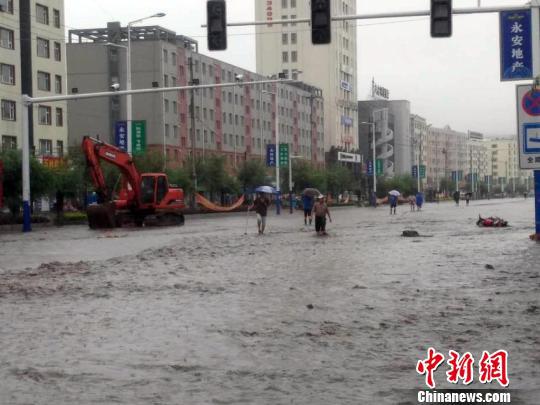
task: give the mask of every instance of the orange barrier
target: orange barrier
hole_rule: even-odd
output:
[[[205,197],[198,193],[196,193],[196,202],[205,208],[211,211],[220,212],[227,212],[232,211],[236,209],[241,206],[244,202],[244,196],[242,195],[233,205],[226,207],[215,204],[205,198]]]

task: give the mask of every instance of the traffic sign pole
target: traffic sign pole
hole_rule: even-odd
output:
[[[536,240],[539,241],[540,239],[540,170],[535,170],[534,173],[535,195],[535,226]]]

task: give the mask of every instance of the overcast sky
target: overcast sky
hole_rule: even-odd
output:
[[[381,85],[389,89],[391,99],[408,99],[411,103],[411,112],[423,116],[435,126],[449,125],[454,129],[462,131],[473,130],[492,136],[514,134],[516,130],[515,82],[499,82],[499,37],[498,16],[494,14],[454,15],[453,37],[449,39],[431,39],[429,33],[429,16],[387,20],[358,20],[358,98],[367,99],[372,77]],[[66,14],[66,29],[102,27],[109,21],[120,21],[124,26],[127,22],[159,12],[167,13],[166,17],[150,20],[144,24],[156,24],[198,40],[203,53],[207,53],[205,31],[199,26],[205,22],[205,0],[161,0],[157,1],[139,0],[65,0]],[[211,52],[212,56],[255,71],[255,29],[250,27],[229,28],[229,49],[224,52]],[[357,14],[429,9],[430,0],[357,0]],[[254,2],[250,0],[227,0],[228,21],[254,21]],[[525,0],[481,0],[482,6],[521,6]],[[478,0],[454,0],[454,7],[476,7]]]

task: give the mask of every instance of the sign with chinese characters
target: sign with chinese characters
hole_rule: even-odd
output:
[[[115,144],[118,148],[124,150],[122,151],[127,151],[127,122],[125,121],[117,121],[115,124]]]
[[[132,121],[132,154],[135,155],[140,154],[144,154],[146,150],[146,121]]]
[[[519,148],[520,169],[540,169],[540,91],[532,90],[530,85],[516,85],[517,99],[518,144]]]
[[[346,90],[344,91],[352,92],[353,90],[352,84],[344,80],[342,80],[341,79],[340,84],[341,89]]]
[[[500,29],[501,81],[520,80],[532,78],[533,74],[532,57],[531,17],[531,10],[517,10],[500,12]]]
[[[269,167],[275,167],[276,165],[276,145],[274,144],[268,144],[266,148],[266,165]]]
[[[345,152],[338,152],[338,161],[348,162],[355,163],[361,163],[362,159],[362,156],[358,154],[349,153]]]
[[[381,176],[383,173],[383,160],[381,159],[376,159],[376,172],[377,176]]]
[[[418,178],[418,172],[417,165],[413,165],[412,168],[412,177],[414,178]],[[425,178],[425,172],[426,166],[424,165],[420,165],[420,178],[423,179]]]
[[[452,181],[461,181],[463,177],[463,171],[459,170],[461,171],[452,171]]]
[[[372,162],[371,160],[367,162],[367,175],[369,176],[373,176],[373,160]]]
[[[61,157],[48,156],[45,156],[41,157],[41,162],[43,166],[53,169],[62,167],[65,163],[65,160]]]
[[[265,6],[266,14],[266,20],[270,22],[271,21],[273,20],[273,1],[271,0],[266,0],[266,8]],[[268,26],[271,26],[271,24],[268,24]]]
[[[289,145],[282,142],[279,146],[279,163],[280,167],[283,167],[288,166],[289,162]]]
[[[377,99],[375,98],[384,99],[389,99],[389,90],[375,83],[374,79],[372,79],[372,89],[371,94],[372,92],[372,98]]]

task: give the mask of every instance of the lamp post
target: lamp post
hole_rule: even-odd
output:
[[[373,122],[360,122],[360,124],[369,125],[371,126],[372,138],[372,147],[373,153],[372,151],[373,169],[373,191],[376,196],[377,187],[376,168],[376,153],[375,132],[375,123]]]
[[[127,71],[126,75],[127,79],[127,86],[126,90],[132,90],[131,73],[131,36],[130,34],[132,25],[143,21],[152,18],[156,18],[163,17],[167,14],[160,12],[147,17],[142,18],[132,21],[127,24],[127,35],[128,39],[127,54],[127,65],[126,69]],[[127,150],[130,155],[132,154],[132,133],[131,129],[132,115],[132,97],[131,93],[126,95],[127,112],[126,116],[127,126]]]
[[[235,170],[237,167],[237,141],[236,127],[237,129],[236,120],[236,90],[236,86],[233,86],[233,118],[234,140],[234,166]],[[240,84],[243,80],[243,74],[235,74],[235,82]]]
[[[263,90],[262,93],[269,94],[274,96],[276,101],[276,111],[274,119],[276,131],[276,191],[276,214],[280,216],[280,173],[279,168],[280,170],[279,151],[279,104],[278,100],[279,94],[279,87],[276,83],[276,93]]]
[[[292,159],[299,158],[303,158],[303,156],[299,155],[290,155],[289,153],[289,196],[290,214],[293,214],[293,202],[292,191],[293,187],[292,180]]]

